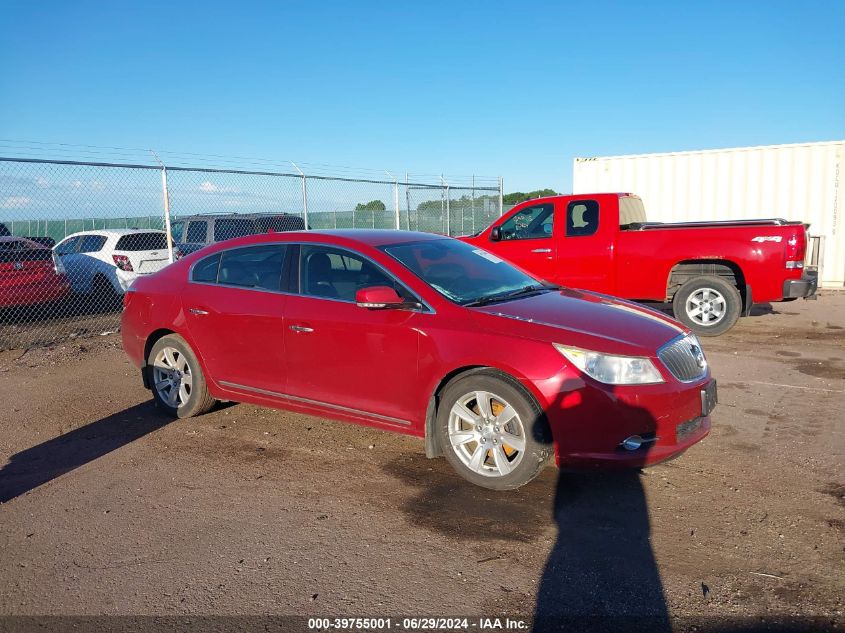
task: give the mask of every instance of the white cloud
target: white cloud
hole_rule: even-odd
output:
[[[46,178],[42,177],[39,177],[35,179],[35,183],[37,187],[44,189],[49,187],[49,182]]]
[[[11,209],[23,208],[29,205],[32,200],[26,196],[12,196],[4,198],[0,204],[0,208]]]
[[[198,188],[201,191],[205,193],[241,193],[238,189],[231,187],[222,186],[208,180],[201,183]]]

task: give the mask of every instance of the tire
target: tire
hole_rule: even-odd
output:
[[[535,478],[546,464],[552,452],[548,427],[542,410],[533,398],[514,380],[493,371],[483,370],[462,375],[450,382],[441,393],[435,424],[437,439],[444,455],[459,475],[474,484],[494,490],[507,490],[521,487]],[[487,404],[489,416],[485,417],[479,415],[477,392]],[[501,419],[501,424],[496,424],[497,416]]]
[[[98,274],[93,279],[90,299],[94,307],[99,310],[112,310],[120,304],[121,295],[118,294],[110,280],[102,275]]]
[[[194,353],[182,337],[174,333],[160,338],[152,347],[146,360],[149,384],[157,406],[173,417],[188,418],[207,413],[217,402],[208,392],[207,385],[199,363]]]
[[[672,302],[674,317],[700,336],[717,336],[726,332],[734,326],[742,311],[742,302],[740,294],[736,287],[723,279],[713,276],[701,276],[688,281],[676,292]]]

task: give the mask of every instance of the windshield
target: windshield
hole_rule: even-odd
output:
[[[454,239],[430,240],[384,246],[382,250],[397,260],[448,299],[462,305],[476,305],[513,298],[525,294],[548,290],[543,284],[487,251]]]

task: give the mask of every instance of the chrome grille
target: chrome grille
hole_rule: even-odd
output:
[[[707,371],[707,364],[699,341],[692,333],[672,340],[658,350],[658,357],[674,376],[680,381],[689,382],[696,380],[704,376]]]

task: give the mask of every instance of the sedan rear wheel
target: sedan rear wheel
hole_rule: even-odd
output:
[[[438,412],[439,441],[447,458],[460,475],[474,483],[492,489],[510,489],[525,485],[538,474],[550,455],[551,448],[542,411],[535,401],[509,380],[492,373],[473,373],[453,381],[443,391]]]
[[[208,393],[205,379],[196,357],[186,342],[179,336],[174,334],[162,337],[151,348],[147,361],[147,367],[150,386],[157,404],[171,415],[181,418],[196,416],[209,411],[216,402]]]

